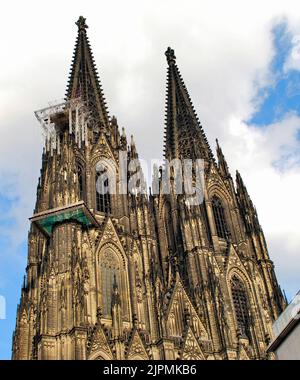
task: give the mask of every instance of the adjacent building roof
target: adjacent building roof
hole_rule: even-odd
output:
[[[274,339],[272,343],[268,346],[268,352],[275,351],[278,347],[292,331],[300,321],[300,292],[299,290],[294,298],[291,302],[275,322],[273,325],[273,329]]]

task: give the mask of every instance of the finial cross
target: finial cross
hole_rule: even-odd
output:
[[[174,50],[169,47],[168,47],[165,53],[165,56],[166,54],[168,64],[175,63],[176,59],[176,57],[174,51]]]
[[[82,16],[80,16],[78,20],[75,24],[77,25],[79,30],[84,30],[88,28],[88,25],[86,23],[86,18],[85,18]]]

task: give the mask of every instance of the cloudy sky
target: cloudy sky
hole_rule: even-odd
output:
[[[300,1],[185,1],[170,0],[157,1],[55,1],[10,1],[1,3],[0,94],[0,294],[6,298],[6,320],[0,320],[0,358],[10,358],[11,338],[22,278],[26,264],[28,220],[32,213],[41,161],[42,138],[39,126],[33,115],[34,110],[47,106],[48,102],[64,96],[77,29],[74,23],[82,13],[87,19],[88,32],[111,115],[116,115],[120,126],[124,126],[128,134],[134,134],[140,156],[148,159],[161,157],[164,113],[166,70],[165,50],[169,46],[174,47],[178,64],[208,138],[213,149],[217,136],[233,173],[238,169],[242,175],[257,209],[267,240],[271,257],[275,263],[279,282],[290,299],[299,288],[300,259],[299,204],[300,170]]]

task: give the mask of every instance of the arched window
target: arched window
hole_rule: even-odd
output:
[[[248,337],[250,340],[249,312],[249,307],[247,295],[244,285],[238,277],[234,276],[231,280],[231,290],[234,308],[237,322],[238,326],[241,331],[242,335]]]
[[[111,206],[109,190],[109,181],[108,176],[107,169],[101,165],[100,165],[96,167],[96,176],[95,180],[96,186],[96,210],[100,212],[106,213],[110,213],[111,211]]]
[[[169,249],[174,250],[175,240],[173,225],[173,223],[172,212],[170,203],[168,201],[165,203],[164,216],[165,220],[164,220],[167,233],[168,245]]]
[[[223,206],[221,201],[218,197],[214,196],[212,200],[212,205],[214,218],[218,237],[225,239],[229,236],[228,230],[226,224],[225,214]]]
[[[101,254],[99,259],[100,263],[100,279],[101,283],[102,303],[102,310],[104,317],[111,317],[111,307],[114,278],[118,284],[122,285],[121,272],[123,268],[119,258],[113,250],[108,248]]]
[[[78,178],[78,184],[79,196],[79,200],[84,200],[84,180],[83,176],[84,176],[82,167],[79,164],[77,168]]]

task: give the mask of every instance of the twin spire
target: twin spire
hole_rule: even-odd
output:
[[[164,151],[166,159],[180,158],[181,159],[189,158],[193,159],[197,158],[201,158],[209,160],[213,160],[213,155],[206,137],[195,111],[191,100],[176,63],[176,57],[173,49],[169,47],[165,53],[168,65],[167,82],[166,110],[165,127],[165,144]]]
[[[176,59],[174,50],[169,47],[165,53],[167,58],[168,65],[167,86],[166,114],[165,135],[165,158],[169,159],[178,158],[203,158],[209,160],[213,160],[213,155],[204,132],[194,109],[189,95],[176,64]],[[80,16],[76,24],[78,28],[78,33],[75,46],[66,95],[67,99],[81,97],[93,111],[96,118],[100,121],[100,125],[110,131],[110,121],[104,96],[87,35],[87,30],[88,26],[84,17]]]
[[[166,159],[171,160],[175,158],[184,159],[188,158],[193,159],[201,158],[211,162],[215,160],[204,132],[195,111],[191,100],[176,63],[176,58],[174,50],[169,47],[165,53],[168,65],[165,128],[165,139],[164,154]],[[84,17],[80,16],[76,24],[78,28],[78,33],[76,41],[66,96],[68,99],[80,97],[85,101],[92,110],[98,123],[108,132],[112,133],[112,123],[109,118],[105,100],[101,85],[87,35],[87,30],[88,26]],[[241,178],[238,172],[237,177],[237,193],[242,210],[248,225],[249,230],[260,228],[255,208],[254,207]],[[230,176],[226,160],[217,141],[217,153],[220,171],[223,176],[228,178]],[[125,148],[127,144],[126,137],[122,133],[121,140]],[[136,153],[134,142],[131,140],[131,150]]]
[[[108,128],[109,124],[109,117],[104,96],[94,60],[87,35],[86,30],[88,27],[86,23],[86,19],[81,15],[76,23],[78,31],[73,57],[66,94],[66,98],[69,99],[79,97],[88,104],[93,111],[95,115],[100,121],[101,125]]]

